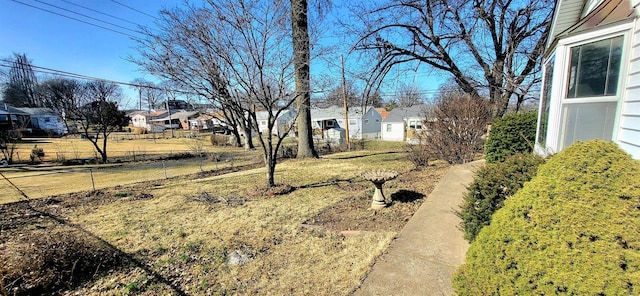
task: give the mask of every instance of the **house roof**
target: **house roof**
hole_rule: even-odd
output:
[[[18,108],[17,108],[4,104],[0,110],[0,114],[11,114],[24,115],[28,115],[30,114],[26,112]]]
[[[185,111],[181,111],[179,112],[173,113],[169,116],[170,115],[164,116],[164,117],[151,120],[152,121],[156,122],[168,120],[173,119],[179,119],[181,120],[190,118],[199,113],[194,111],[192,112]]]
[[[591,29],[596,27],[603,26],[631,18],[637,15],[632,3],[628,0],[599,0],[597,5],[589,11],[591,1],[587,0],[560,0],[557,4],[554,14],[550,33],[550,37],[547,44],[547,48],[553,48],[559,38],[565,36]]]
[[[390,111],[388,111],[384,108],[375,108],[375,109],[381,116],[383,120],[385,118],[389,115]]]
[[[399,107],[392,109],[387,117],[383,119],[383,122],[403,122],[405,119],[410,118],[421,117],[425,117],[430,107],[429,105],[421,104],[420,105],[416,105],[409,107]]]
[[[31,115],[57,115],[54,111],[49,108],[32,108],[22,107],[20,108],[15,108]]]
[[[311,119],[314,120],[344,119],[344,108],[336,106],[332,106],[327,108],[315,108],[311,109]],[[362,118],[363,116],[362,107],[349,107],[348,118]],[[365,113],[369,112],[369,110],[374,107],[369,106],[365,108]]]
[[[266,111],[257,111],[256,114],[256,119],[259,120],[267,120],[268,118],[268,112]],[[280,113],[279,117],[283,116],[289,113],[290,112],[295,112],[292,110],[285,110]]]

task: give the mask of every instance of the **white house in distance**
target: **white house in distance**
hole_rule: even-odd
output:
[[[293,110],[283,110],[279,115],[272,129],[272,134],[277,135],[282,135],[291,129],[294,124],[297,117],[297,112]],[[260,134],[268,130],[268,111],[256,111],[256,118]],[[288,136],[295,136],[295,132],[291,132]]]
[[[554,13],[549,38],[544,56],[543,89],[541,96],[535,152],[542,155],[556,153],[575,142],[597,138],[615,142],[635,159],[640,159],[640,0],[558,0]]]
[[[424,125],[427,114],[428,106],[423,104],[407,107],[398,107],[391,110],[387,116],[382,120],[381,127],[381,137],[383,141],[406,141],[410,142],[415,139],[415,133],[427,129]]]
[[[380,123],[382,119],[381,115],[373,107],[369,106],[363,110],[361,107],[353,107],[349,108],[348,116],[349,120],[349,137],[353,139],[371,139],[380,137]],[[315,108],[311,109],[311,114],[312,128],[321,130],[323,132],[332,128],[346,128],[345,122],[344,109],[336,106],[326,108]]]
[[[67,128],[61,116],[57,114],[52,110],[48,108],[15,108],[29,114],[31,123],[30,126],[34,133],[41,132],[46,132],[54,134],[59,136],[67,134],[68,132]]]

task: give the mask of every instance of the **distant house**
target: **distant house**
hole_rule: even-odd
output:
[[[165,116],[150,120],[152,127],[153,131],[162,131],[166,129],[189,129],[189,120],[197,117],[199,112],[191,111],[173,111],[171,112],[167,112]]]
[[[636,159],[640,159],[640,29],[640,0],[558,0],[556,6],[543,61],[543,85],[541,96],[535,149],[536,153],[544,155],[556,153],[576,142],[594,139],[613,141]]]
[[[381,115],[374,108],[369,106],[364,109],[364,113],[362,107],[353,107],[349,108],[348,117],[349,137],[353,139],[371,139],[380,137],[380,123],[382,119]],[[319,131],[313,134],[319,136],[324,135],[324,131],[334,128],[339,128],[346,129],[344,111],[342,107],[333,106],[328,108],[315,108],[311,109],[311,114],[312,128]]]
[[[20,131],[18,132],[28,131],[28,126],[30,122],[30,115],[22,110],[4,104],[0,106],[0,131]]]
[[[205,131],[216,130],[222,127],[226,127],[228,125],[221,120],[222,114],[216,112],[212,112],[214,113],[202,114],[194,118],[189,119],[190,129],[192,130]]]
[[[68,133],[67,127],[64,122],[61,116],[57,114],[52,110],[48,108],[15,108],[20,110],[29,115],[30,121],[29,127],[34,134],[50,134],[59,136],[64,135]]]
[[[140,128],[144,128],[149,131],[156,132],[161,132],[165,128],[160,126],[160,123],[152,122],[153,120],[167,116],[168,111],[164,110],[165,111],[155,111],[151,112],[145,111],[135,111],[128,114],[131,119],[132,126]]]
[[[290,130],[295,123],[297,116],[297,112],[293,110],[283,110],[279,115],[275,122],[273,127],[271,133],[275,135],[282,135]],[[260,134],[268,130],[268,111],[257,111],[256,114],[256,118]],[[295,136],[295,133],[290,133],[289,136]]]
[[[411,107],[398,107],[391,110],[387,117],[382,120],[381,127],[381,138],[385,141],[403,141],[412,142],[418,140],[417,133],[426,131],[425,123],[429,105],[415,105]]]

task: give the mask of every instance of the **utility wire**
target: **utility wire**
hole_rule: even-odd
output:
[[[156,20],[160,20],[158,18],[154,16],[127,5],[115,0],[110,0],[113,2],[129,9],[152,18]]]
[[[49,6],[81,16],[90,19],[110,25],[116,27],[136,33],[141,33],[141,32],[116,24],[100,19],[84,14],[68,9],[52,4],[39,0],[33,0],[35,1],[42,4]]]
[[[50,74],[73,78],[96,81],[103,81],[107,82],[126,86],[148,88],[161,90],[165,90],[178,93],[195,95],[199,95],[199,94],[182,90],[174,89],[169,89],[157,86],[131,83],[112,80],[94,77],[86,75],[69,72],[55,69],[44,67],[42,67],[31,64],[31,66],[34,70],[32,71],[46,74]],[[10,64],[2,64],[0,63],[0,67],[12,68],[13,67],[10,63],[14,62],[8,59],[0,59],[0,62],[9,63]]]
[[[127,36],[133,39],[139,38],[135,36],[130,34],[113,29],[103,26],[89,22],[69,16],[62,14],[46,9],[29,4],[16,0],[11,0],[11,1],[30,7],[63,17],[71,19],[80,22],[107,30],[120,34]]]
[[[109,14],[90,8],[73,2],[66,0],[59,0],[61,1],[78,7],[97,13],[106,16],[123,21],[139,27],[142,26],[139,24],[120,17]]]

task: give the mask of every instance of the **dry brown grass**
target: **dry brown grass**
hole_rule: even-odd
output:
[[[392,231],[367,232],[357,236],[345,237],[332,230],[300,227],[303,223],[326,208],[349,196],[364,194],[361,189],[371,186],[359,176],[366,170],[384,168],[406,172],[412,167],[404,154],[386,151],[358,151],[338,154],[315,160],[292,160],[279,164],[276,171],[276,182],[293,185],[297,189],[288,194],[273,197],[249,196],[246,192],[260,185],[267,176],[264,168],[243,171],[200,179],[172,181],[143,190],[153,198],[140,200],[121,198],[112,202],[83,206],[60,214],[68,221],[94,234],[141,263],[112,271],[75,289],[66,291],[67,294],[129,294],[160,295],[185,293],[192,295],[245,294],[278,295],[346,295],[356,288],[376,257],[382,253],[398,232]],[[243,265],[227,265],[227,255],[239,250],[253,259]],[[387,195],[404,188],[400,179],[388,190]],[[204,202],[191,197],[204,194],[217,202]],[[365,208],[353,210],[374,213]]]

